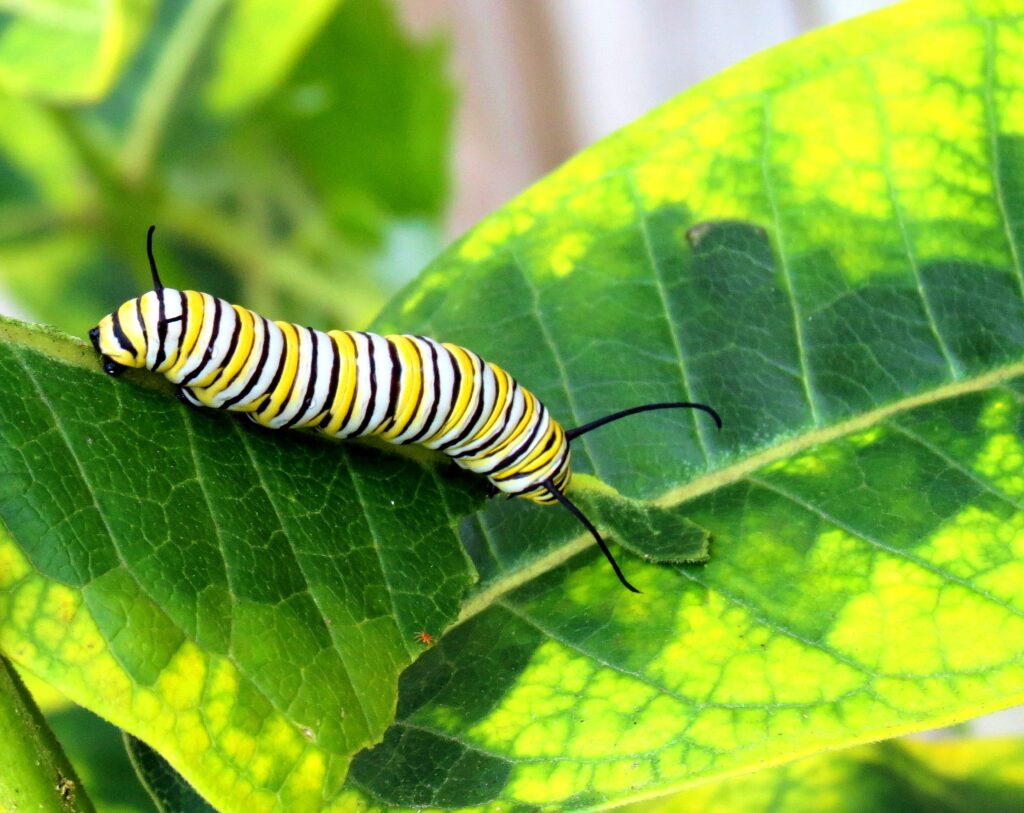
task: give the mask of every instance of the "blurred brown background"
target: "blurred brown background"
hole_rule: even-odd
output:
[[[407,28],[425,34],[448,31],[460,100],[456,128],[453,195],[447,225],[448,236],[452,238],[578,151],[705,78],[754,53],[806,31],[889,5],[885,0],[400,0],[399,5]]]

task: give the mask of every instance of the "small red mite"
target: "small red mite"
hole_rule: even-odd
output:
[[[414,637],[422,644],[426,647],[432,646],[434,642],[433,636],[427,632],[422,631],[416,633]]]

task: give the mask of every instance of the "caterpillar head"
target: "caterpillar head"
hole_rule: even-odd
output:
[[[142,367],[159,371],[176,356],[181,333],[183,295],[178,291],[164,287],[160,281],[152,250],[152,238],[155,227],[150,226],[147,243],[154,289],[125,302],[116,310],[105,317],[88,333],[95,350],[102,355],[104,371],[111,375],[117,375],[128,367]]]
[[[128,367],[142,367],[159,371],[175,356],[180,339],[182,312],[182,295],[175,289],[161,288],[124,302],[118,309],[103,318],[89,333],[93,346],[103,357],[103,368],[109,375],[116,375]]]

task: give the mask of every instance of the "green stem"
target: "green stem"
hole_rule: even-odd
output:
[[[344,313],[364,309],[376,300],[375,289],[354,265],[346,269],[346,280],[344,284],[314,273],[314,269],[300,259],[266,241],[260,233],[246,224],[228,219],[215,210],[195,205],[185,205],[166,197],[158,209],[160,222],[223,259],[229,264],[247,271],[242,278],[249,295],[245,304],[258,310],[264,308],[274,292],[282,292],[309,306],[322,308],[335,301],[345,301]],[[359,326],[338,325],[345,328]]]
[[[93,807],[59,744],[10,663],[0,655],[0,767],[0,809],[11,811],[26,810],[61,813],[94,811]]]
[[[336,317],[344,321],[348,313],[368,309],[376,303],[375,289],[358,269],[356,257],[343,251],[340,243],[331,244],[332,254],[347,265],[343,295],[339,295],[339,286],[336,281],[316,276],[302,260],[268,241],[259,230],[208,207],[177,200],[153,178],[130,177],[131,169],[121,170],[111,159],[110,153],[75,111],[54,108],[50,111],[54,121],[72,146],[95,183],[108,217],[125,228],[113,229],[113,238],[124,241],[137,224],[141,235],[143,226],[138,221],[141,212],[149,212],[154,222],[165,226],[215,254],[231,266],[246,271],[241,277],[254,300],[246,303],[256,308],[276,301],[276,293],[283,293],[306,305],[322,308],[328,303],[342,301],[346,307],[337,308]],[[198,37],[196,21],[186,26],[184,20],[179,24]],[[129,253],[135,246],[126,244],[122,248]],[[129,155],[132,149],[129,144],[123,155]],[[164,94],[172,92],[161,83]],[[340,323],[338,327],[358,327]]]
[[[198,54],[219,14],[226,4],[226,0],[195,0],[187,5],[172,33],[165,43],[143,91],[131,122],[121,159],[124,177],[133,185],[147,177],[167,119]]]
[[[46,108],[53,122],[71,146],[94,181],[99,192],[104,198],[116,200],[124,195],[124,184],[117,169],[109,159],[105,151],[83,124],[78,113],[72,109],[53,106]]]

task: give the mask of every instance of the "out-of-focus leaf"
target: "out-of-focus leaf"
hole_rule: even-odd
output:
[[[388,0],[351,0],[335,11],[330,4],[253,3],[230,7],[224,0],[188,0],[160,4],[147,37],[103,103],[57,114],[26,101],[0,97],[0,282],[34,314],[80,336],[93,318],[147,283],[144,237],[149,224],[158,224],[160,260],[166,277],[180,287],[198,288],[243,301],[277,318],[344,327],[364,325],[388,295],[428,258],[420,248],[433,241],[404,242],[414,253],[394,251],[393,237],[411,223],[434,233],[444,204],[452,99],[443,50],[436,43],[416,44],[401,33]],[[220,45],[239,55],[244,32],[269,9],[265,32],[285,32],[273,56],[254,39],[249,45],[262,55],[242,57],[246,75],[264,84],[256,99],[242,100],[254,87],[238,84],[239,106],[232,116],[210,108],[205,90],[213,80],[221,96],[235,87],[215,55]],[[404,268],[382,283],[373,274],[378,264],[394,265],[397,257]],[[269,75],[260,71],[284,59]]]
[[[432,468],[366,447],[318,442],[299,433],[249,432],[235,416],[190,410],[160,391],[111,380],[99,372],[94,352],[66,337],[0,320],[0,529],[0,649],[77,702],[152,744],[221,809],[302,809],[336,794],[353,753],[378,739],[393,716],[398,673],[422,651],[416,632],[441,632],[454,618],[472,571],[454,530],[455,518],[474,507],[459,479],[450,487]]]
[[[319,190],[321,199],[333,218],[359,226],[359,207],[405,216],[428,216],[440,210],[446,198],[448,175],[446,165],[455,94],[445,77],[446,48],[440,43],[413,43],[400,31],[392,9],[387,4],[351,1],[330,21],[263,115],[272,115],[279,142],[303,169],[306,181]],[[367,225],[376,233],[379,213]]]
[[[83,708],[73,706],[47,715],[47,721],[59,739],[81,780],[83,786],[100,813],[155,813],[156,808],[138,778],[125,750],[121,732],[114,726]]]
[[[64,103],[82,103],[94,101],[103,96],[116,78],[119,69],[135,45],[150,16],[152,4],[150,0],[51,0],[44,2],[4,0],[0,4],[0,89],[13,94]]]
[[[136,287],[130,270],[122,265],[117,257],[103,251],[95,237],[72,230],[68,232],[22,239],[15,244],[0,245],[0,267],[5,289],[20,301],[30,303],[34,312],[63,313],[63,320],[75,325],[78,335],[84,335],[89,326],[97,321],[96,314],[100,303],[108,303],[105,310],[110,310],[110,304],[127,298]],[[144,244],[139,243],[140,254],[144,259]]]
[[[1016,813],[1024,808],[1024,743],[1018,739],[981,739],[943,742],[894,741],[816,756],[784,766],[693,788],[662,799],[619,807],[622,813],[862,813],[930,813],[962,811],[983,811],[987,813]]]
[[[42,681],[30,672],[22,670],[19,675],[45,717],[92,801],[102,813],[154,813],[153,805],[137,778],[123,746],[123,736],[118,729],[94,714],[74,705],[51,685]]]
[[[217,43],[217,67],[210,80],[207,98],[211,110],[216,113],[234,113],[250,105],[276,87],[338,5],[339,0],[306,0],[298,4],[292,0],[237,0],[232,6],[223,34]]]

